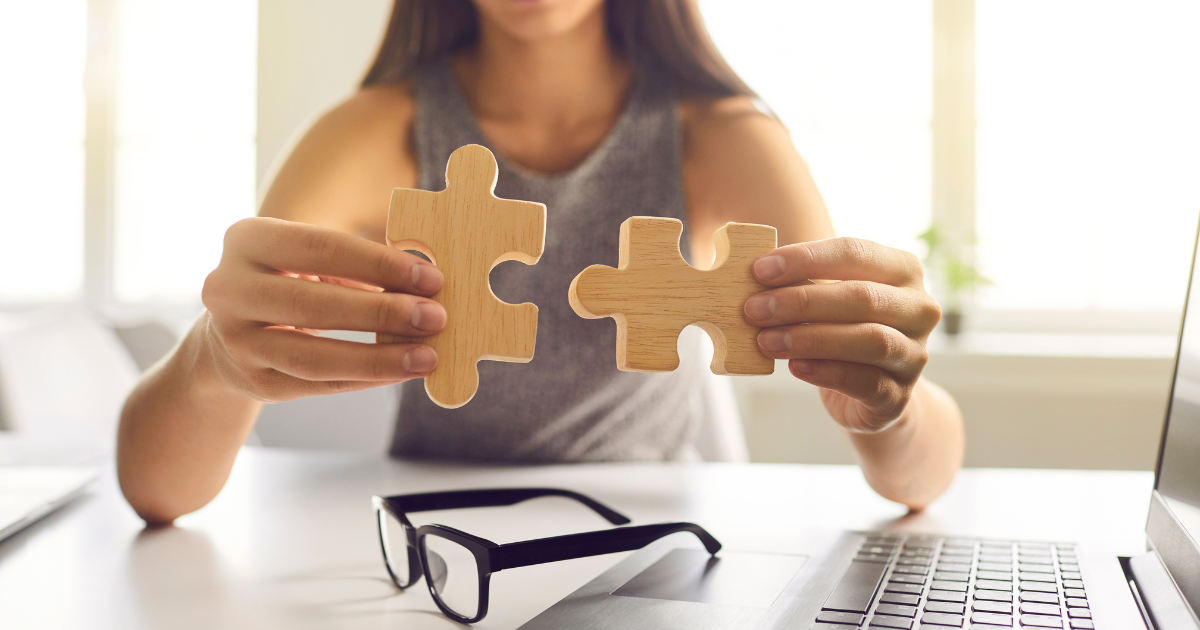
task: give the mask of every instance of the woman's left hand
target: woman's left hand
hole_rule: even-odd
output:
[[[851,431],[869,433],[883,430],[901,418],[928,358],[925,342],[942,315],[938,303],[924,290],[922,266],[915,255],[858,238],[836,238],[784,246],[757,260],[753,268],[758,281],[774,288],[751,297],[745,304],[745,321],[762,329],[757,340],[765,356],[789,360],[790,371],[796,377],[819,387],[824,405],[837,422]],[[832,280],[837,282],[816,283],[812,280]]]

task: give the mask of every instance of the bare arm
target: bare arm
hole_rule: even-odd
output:
[[[207,308],[177,348],[146,374],[127,400],[121,419],[117,455],[119,480],[128,502],[149,523],[165,523],[205,505],[218,493],[264,402],[362,389],[422,376],[434,368],[437,357],[428,346],[361,344],[318,337],[311,333],[329,328],[421,336],[440,330],[445,321],[445,310],[428,298],[440,288],[441,272],[413,256],[353,235],[369,225],[383,225],[390,188],[409,185],[416,176],[402,145],[407,124],[404,99],[392,94],[361,94],[324,117],[303,139],[278,174],[260,210],[264,217],[241,221],[228,231],[220,266],[207,278],[202,297]]]
[[[964,438],[961,415],[951,396],[920,377],[928,357],[924,344],[940,316],[938,304],[924,291],[920,264],[913,255],[866,241],[834,238],[828,213],[807,168],[781,124],[754,109],[748,99],[736,98],[714,102],[685,104],[682,109],[686,137],[684,172],[696,260],[712,260],[711,233],[728,221],[770,224],[778,227],[781,247],[755,265],[760,281],[775,288],[747,301],[746,321],[764,328],[759,345],[768,356],[788,360],[793,376],[818,386],[827,411],[849,434],[869,484],[884,497],[920,510],[947,488],[962,462]]]

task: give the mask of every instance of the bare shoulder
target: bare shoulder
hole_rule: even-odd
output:
[[[689,219],[705,232],[730,221],[770,224],[780,229],[780,243],[824,238],[832,234],[826,210],[806,164],[796,149],[785,126],[748,96],[714,99],[685,99],[680,102],[679,113],[683,128],[683,178],[689,206]]]
[[[380,212],[386,215],[387,198],[392,188],[416,186],[416,165],[411,145],[412,128],[415,115],[415,103],[410,84],[365,87],[319,117],[296,143],[276,172],[260,209],[262,215],[312,223],[349,231],[360,231],[359,226],[375,223]]]

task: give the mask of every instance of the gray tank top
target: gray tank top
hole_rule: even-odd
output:
[[[534,358],[526,364],[481,361],[479,389],[468,405],[449,411],[429,401],[421,379],[403,384],[392,453],[401,456],[467,460],[536,462],[679,459],[689,453],[709,400],[702,394],[707,366],[685,360],[675,372],[653,374],[620,372],[615,365],[615,323],[612,319],[588,320],[575,315],[567,299],[569,285],[577,273],[592,264],[618,265],[619,225],[631,215],[674,217],[686,223],[681,249],[688,256],[685,202],[681,178],[681,131],[674,93],[665,77],[649,68],[639,70],[624,111],[603,143],[575,169],[553,177],[532,173],[506,159],[485,139],[452,73],[448,60],[431,64],[417,74],[415,139],[421,189],[435,191],[445,189],[445,166],[452,151],[470,142],[490,147],[500,164],[496,193],[499,197],[540,202],[547,206],[546,247],[538,264],[530,266],[514,261],[499,264],[491,274],[491,287],[500,300],[512,303],[533,302],[540,308]]]

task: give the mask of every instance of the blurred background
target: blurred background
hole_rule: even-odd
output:
[[[709,29],[722,53],[786,124],[823,193],[838,231],[912,251],[926,258],[931,289],[951,315],[931,342],[933,356],[926,374],[956,395],[968,423],[967,465],[1147,469],[1154,465],[1200,200],[1200,0],[700,0]],[[0,269],[0,430],[59,438],[111,435],[121,401],[139,372],[165,352],[200,310],[200,286],[219,258],[224,229],[254,212],[274,166],[315,117],[353,92],[379,42],[391,0],[4,0],[0,2]],[[854,457],[811,389],[780,368],[773,377],[732,379],[752,461],[850,463]],[[269,407],[253,439],[267,445],[383,451],[391,433],[392,393],[380,391]]]

